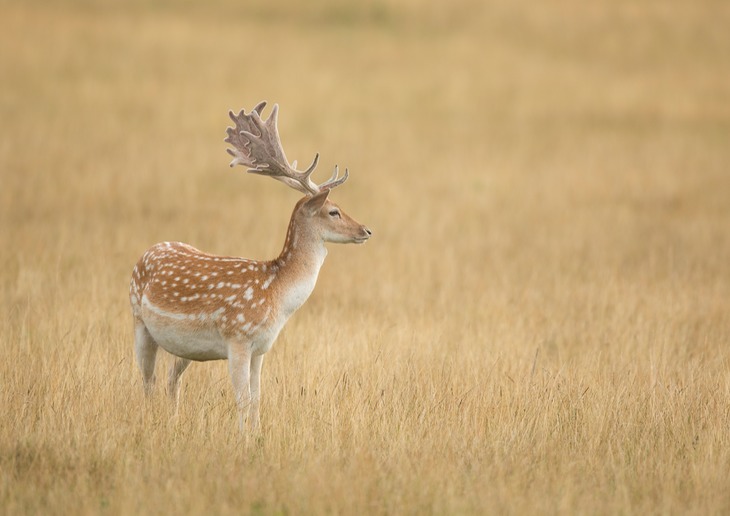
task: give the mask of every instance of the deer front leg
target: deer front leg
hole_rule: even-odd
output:
[[[262,354],[252,356],[251,361],[250,383],[251,399],[251,404],[249,414],[253,430],[258,430],[260,426],[260,385],[261,373],[264,355]]]
[[[239,424],[241,431],[244,431],[246,426],[246,413],[251,403],[250,382],[251,360],[251,353],[246,344],[239,343],[229,345],[228,358],[228,366],[239,414]]]

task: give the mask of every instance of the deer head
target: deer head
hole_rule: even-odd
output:
[[[312,181],[311,177],[319,161],[319,153],[316,154],[310,166],[304,171],[297,171],[295,162],[290,164],[286,157],[281,143],[277,125],[278,113],[278,105],[274,105],[270,115],[265,121],[260,117],[267,102],[259,102],[248,115],[242,109],[237,115],[230,110],[229,115],[236,127],[227,127],[227,137],[224,141],[233,145],[226,151],[234,157],[229,166],[242,165],[248,167],[249,173],[271,177],[306,195],[297,205],[292,216],[292,223],[297,222],[308,231],[317,235],[325,242],[344,243],[363,243],[372,235],[371,231],[366,227],[358,223],[328,199],[329,191],[344,183],[350,177],[347,168],[342,178],[336,165],[332,176],[325,182],[318,184]]]

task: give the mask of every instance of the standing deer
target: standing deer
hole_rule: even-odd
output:
[[[144,253],[133,269],[130,285],[130,299],[134,321],[136,359],[142,374],[145,393],[149,395],[155,380],[154,368],[157,350],[161,347],[176,357],[168,374],[168,392],[176,404],[179,394],[179,379],[191,361],[228,360],[228,366],[243,429],[246,419],[246,408],[251,425],[255,428],[259,426],[260,380],[264,354],[270,350],[281,329],[294,312],[303,305],[313,290],[327,251],[324,242],[363,243],[372,235],[370,229],[354,220],[328,199],[330,190],[344,183],[348,177],[348,170],[339,178],[337,166],[330,180],[318,185],[310,179],[318,163],[319,153],[305,172],[296,171],[296,161],[290,165],[285,156],[277,129],[278,105],[274,106],[268,119],[262,120],[261,115],[266,103],[261,101],[249,114],[229,112],[236,128],[228,127],[225,141],[234,147],[226,151],[234,157],[229,166],[244,165],[250,173],[272,177],[305,194],[297,203],[291,216],[283,249],[275,260],[259,261],[208,254],[184,243],[170,242],[156,244]]]

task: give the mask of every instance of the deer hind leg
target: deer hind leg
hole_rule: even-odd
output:
[[[190,365],[191,361],[187,359],[179,357],[176,357],[172,365],[170,366],[168,378],[168,394],[177,408],[179,398],[180,382],[180,378],[185,369]]]
[[[147,396],[151,394],[155,381],[155,366],[157,351],[159,346],[154,340],[143,322],[139,319],[135,319],[135,351],[137,362],[142,374],[143,379],[144,391]]]

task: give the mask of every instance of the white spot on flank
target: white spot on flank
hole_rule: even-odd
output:
[[[249,300],[251,300],[253,297],[253,290],[250,286],[249,288],[247,288],[243,295],[244,299]]]
[[[267,289],[275,278],[276,276],[275,274],[271,274],[263,284],[262,287],[263,290]]]
[[[217,288],[222,288],[225,284],[225,283],[221,281],[217,284]]]

